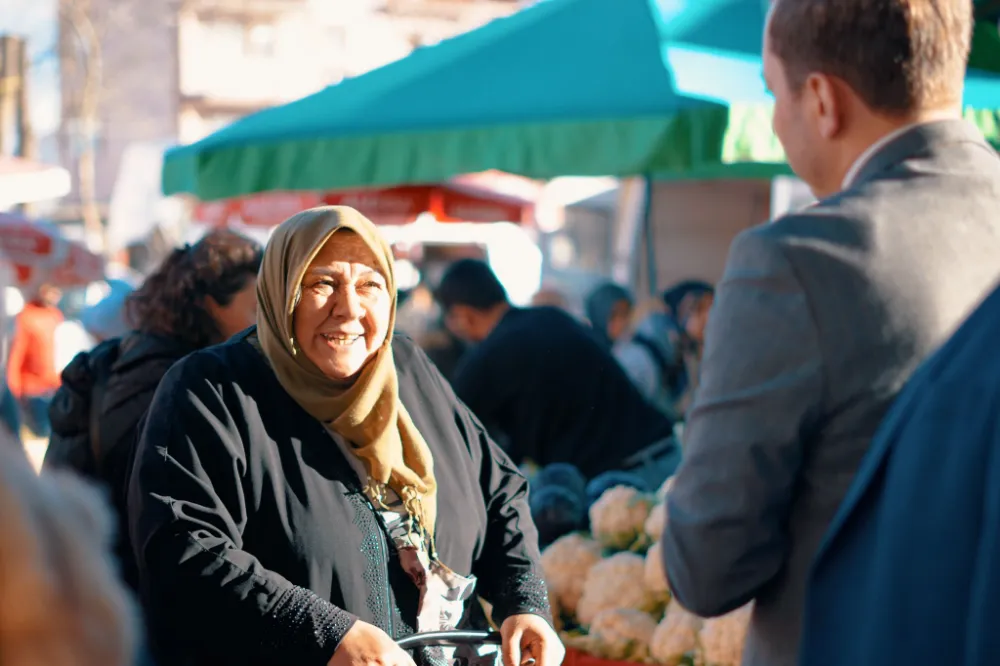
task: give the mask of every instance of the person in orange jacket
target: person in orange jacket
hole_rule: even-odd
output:
[[[37,437],[48,437],[49,431],[48,406],[52,396],[61,383],[59,372],[56,368],[54,350],[56,329],[64,318],[57,305],[61,298],[61,291],[53,285],[43,283],[34,296],[17,316],[7,363],[7,381],[10,391],[20,404],[25,424]]]

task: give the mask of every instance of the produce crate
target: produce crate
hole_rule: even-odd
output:
[[[636,666],[635,662],[631,662],[611,660],[591,655],[574,648],[570,647],[566,649],[566,654],[563,662],[563,666]]]

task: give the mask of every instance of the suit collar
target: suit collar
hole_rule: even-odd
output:
[[[960,119],[951,119],[927,122],[906,127],[891,133],[875,144],[864,154],[854,166],[845,181],[845,189],[854,187],[871,179],[911,157],[922,154],[934,153],[943,146],[959,143],[972,142],[988,147],[978,129],[970,123]]]

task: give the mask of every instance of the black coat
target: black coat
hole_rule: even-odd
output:
[[[127,523],[125,519],[126,492],[137,434],[137,427],[149,407],[158,384],[169,368],[190,350],[171,338],[132,331],[123,338],[103,342],[92,351],[78,354],[61,374],[62,384],[55,394],[49,410],[52,432],[42,470],[70,469],[99,482],[106,487],[119,518],[120,526],[116,548],[126,581],[133,586],[136,582],[134,560],[127,542]],[[104,384],[95,396],[95,384]]]
[[[324,666],[357,617],[398,638],[414,632],[418,599],[417,589],[403,571],[344,455],[320,422],[309,416],[281,387],[264,357],[242,334],[222,345],[196,352],[171,369],[157,391],[139,443],[129,494],[131,537],[139,565],[142,590],[163,663]],[[402,401],[432,449],[439,488],[436,542],[442,561],[461,574],[478,576],[478,593],[494,604],[495,621],[516,613],[550,613],[538,563],[537,536],[527,504],[527,483],[413,342],[397,336],[393,342]]]
[[[605,471],[622,468],[631,455],[673,435],[672,421],[648,402],[641,394],[608,349],[598,341],[593,332],[561,310],[553,307],[511,308],[484,341],[466,353],[452,381],[457,393],[495,435],[504,434],[512,458],[519,464],[527,458],[542,466],[558,462],[574,463],[589,478]]]

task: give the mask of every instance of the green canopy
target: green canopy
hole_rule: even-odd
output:
[[[162,186],[165,194],[190,193],[205,201],[271,190],[314,190],[441,181],[462,173],[496,169],[542,179],[567,175],[655,175],[659,178],[766,177],[788,172],[781,149],[770,129],[769,98],[761,83],[759,51],[767,0],[545,0],[514,15],[433,46],[419,49],[404,59],[291,103],[248,116],[196,143],[166,152]],[[976,74],[978,83],[967,90],[967,102],[977,109],[1000,107],[1000,77]],[[975,112],[975,120],[989,137],[1000,138],[1000,115],[989,110]]]
[[[771,97],[763,84],[761,58],[764,25],[770,0],[723,0],[713,3],[700,4],[695,0],[678,10],[661,29],[665,58],[676,75],[675,84],[682,92],[726,104],[730,111],[720,164],[712,168],[697,169],[685,174],[657,174],[662,178],[739,177],[771,176],[789,172],[782,149],[771,128]],[[966,118],[977,125],[986,137],[1000,150],[1000,78],[995,73],[1000,72],[1000,35],[995,21],[979,20],[976,25],[965,86]]]
[[[422,48],[402,60],[297,101],[248,116],[197,143],[167,151],[162,179],[165,194],[192,193],[205,201],[267,190],[298,190],[441,181],[460,173],[497,169],[533,177],[681,172],[719,164],[729,113],[723,105],[677,92],[661,52],[660,13],[650,0],[548,0],[432,47]]]

